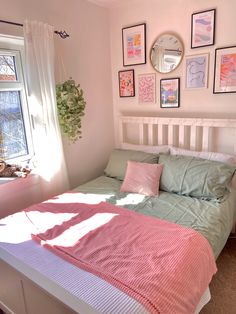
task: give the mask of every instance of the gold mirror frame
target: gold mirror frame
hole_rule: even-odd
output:
[[[162,73],[169,73],[174,71],[178,67],[181,62],[183,58],[184,52],[184,47],[182,42],[180,38],[176,34],[168,33],[163,33],[157,37],[153,44],[151,48],[150,55],[150,60],[153,67],[157,72]]]

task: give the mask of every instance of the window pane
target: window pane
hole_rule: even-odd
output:
[[[19,157],[28,154],[28,149],[27,144],[24,124],[21,106],[20,93],[19,91],[5,91],[0,93],[0,157],[5,159],[9,159]]]
[[[0,81],[16,81],[17,79],[16,75],[15,62],[15,58],[14,56],[4,55],[0,55]]]

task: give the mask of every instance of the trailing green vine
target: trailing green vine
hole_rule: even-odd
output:
[[[84,116],[84,112],[86,103],[83,95],[83,91],[80,87],[80,84],[76,85],[74,80],[70,78],[70,79],[60,84],[56,84],[56,94],[57,104],[59,123],[62,130],[64,134],[68,137],[69,141],[74,142],[79,138],[81,138],[81,117]]]

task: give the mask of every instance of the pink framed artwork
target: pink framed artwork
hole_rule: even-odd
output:
[[[215,37],[215,17],[216,11],[217,10],[214,9],[205,11],[199,12],[197,12],[192,14],[191,27],[191,48],[195,48],[207,46],[214,45]]]
[[[214,80],[213,93],[235,93],[236,91],[236,46],[232,46],[228,47],[224,47],[215,49],[215,61],[214,76]]]
[[[118,72],[119,86],[119,93],[120,97],[134,97],[135,95],[135,89],[134,74],[134,70],[123,70],[125,71],[120,71]]]
[[[170,78],[166,79],[161,79],[160,82],[160,96],[161,108],[178,108],[180,105],[180,78]]]
[[[126,66],[132,65],[145,64],[146,62],[146,25],[145,23],[143,24],[135,25],[130,27],[126,27],[122,29],[122,38],[123,58],[123,65]]]
[[[153,73],[149,74],[142,74],[138,75],[138,102],[141,104],[145,103],[146,104],[154,104],[156,101],[156,75]]]

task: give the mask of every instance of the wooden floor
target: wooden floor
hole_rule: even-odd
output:
[[[230,238],[227,243],[221,254],[217,260],[218,273],[214,277],[210,285],[210,289],[212,298],[211,300],[204,308],[201,312],[201,314],[236,314],[236,238]]]

